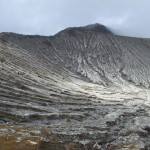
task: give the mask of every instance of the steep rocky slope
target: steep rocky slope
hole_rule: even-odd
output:
[[[70,150],[72,149],[77,150],[116,149],[136,149],[134,150],[150,149],[149,143],[150,129],[150,112],[149,108],[150,92],[150,39],[145,39],[117,36],[115,35],[104,26],[97,24],[82,27],[68,28],[58,33],[54,36],[45,37],[41,36],[22,35],[13,33],[0,33],[0,124],[1,122],[0,131],[0,150],[18,149],[23,150],[28,144],[28,149],[50,150],[49,148],[54,150],[63,149]]]

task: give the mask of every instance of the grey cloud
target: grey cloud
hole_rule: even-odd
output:
[[[65,28],[73,26],[83,26],[88,24],[97,23],[103,24],[107,26],[112,29],[115,33],[122,35],[133,36],[146,37],[150,37],[150,29],[149,31],[150,21],[149,17],[150,11],[150,0],[0,0],[0,32],[13,32],[25,34],[33,34],[48,35],[52,35]]]

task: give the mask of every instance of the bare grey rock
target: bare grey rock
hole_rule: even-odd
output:
[[[56,138],[64,149],[72,146],[76,149],[92,150],[99,149],[109,150],[116,149],[136,149],[150,149],[149,143],[150,129],[149,125],[150,113],[149,109],[150,105],[150,92],[149,88],[150,84],[150,39],[135,38],[119,36],[115,35],[104,26],[97,24],[81,27],[68,28],[62,31],[53,36],[35,36],[23,35],[12,33],[0,33],[0,123],[4,125],[7,124],[26,126],[33,126],[38,125],[39,128],[43,128],[57,135],[55,138],[51,135],[47,136],[39,148],[40,150],[45,149],[49,146],[54,148],[52,141]],[[37,136],[44,136],[39,131]]]

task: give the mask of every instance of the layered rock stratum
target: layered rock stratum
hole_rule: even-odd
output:
[[[92,150],[150,150],[150,54],[150,39],[127,37],[116,35],[109,30],[105,26],[98,24],[94,24],[83,27],[78,27],[68,28],[52,36],[24,35],[12,33],[0,33],[0,124],[0,150]]]

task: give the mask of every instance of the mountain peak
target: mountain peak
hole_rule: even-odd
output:
[[[78,31],[84,32],[88,31],[93,32],[102,33],[113,34],[106,26],[96,23],[95,24],[91,24],[86,26],[76,27],[70,27],[66,29],[59,32],[58,34],[61,33],[70,32],[68,33],[72,32],[71,33]]]
[[[91,24],[84,27],[82,27],[86,30],[89,30],[99,32],[108,33],[112,33],[106,26],[96,23],[95,24]]]

